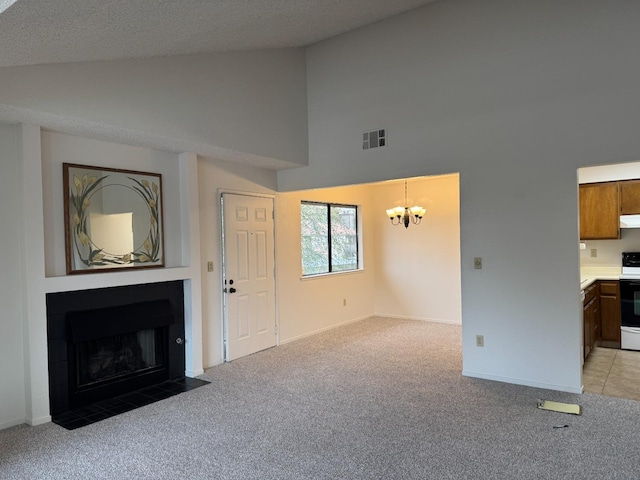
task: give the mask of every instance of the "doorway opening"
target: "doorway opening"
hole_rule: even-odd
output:
[[[627,399],[640,400],[640,389],[635,382],[630,382],[628,378],[635,378],[640,370],[640,351],[622,339],[625,322],[622,310],[624,283],[631,280],[623,275],[623,252],[640,252],[640,228],[630,228],[620,219],[621,214],[636,214],[631,195],[640,183],[640,162],[578,168],[580,235],[580,264],[581,290],[585,297],[583,301],[582,342],[582,382],[585,392]]]
[[[280,322],[280,342],[287,342],[371,316],[461,324],[461,275],[459,174],[407,178],[408,200],[425,208],[426,212],[419,225],[410,223],[409,227],[392,224],[385,210],[405,203],[404,178],[371,183],[279,193],[277,210],[278,264],[287,275],[277,283],[281,298],[287,297],[287,301],[279,302]],[[305,276],[301,252],[301,205],[307,202],[358,206],[359,265],[356,270]]]

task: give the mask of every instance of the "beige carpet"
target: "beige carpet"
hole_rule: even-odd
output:
[[[622,479],[637,478],[640,402],[586,394],[582,396],[461,377],[460,326],[381,318],[372,318],[212,368],[202,377],[212,384],[71,432],[52,424],[35,427],[19,426],[0,432],[0,479],[218,479]],[[582,404],[582,417],[536,409],[537,398]],[[567,428],[552,428],[559,424],[569,424]]]

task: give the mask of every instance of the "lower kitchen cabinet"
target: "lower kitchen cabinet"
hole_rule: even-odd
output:
[[[598,284],[595,283],[585,289],[585,297],[583,311],[584,331],[584,358],[586,359],[594,347],[600,335],[600,322],[599,293]]]
[[[583,305],[584,339],[584,358],[586,359],[596,345],[609,348],[620,348],[620,291],[619,280],[599,280],[588,287],[584,290],[585,296]]]
[[[614,348],[620,348],[620,294],[619,281],[599,281],[600,297],[600,311],[601,325],[599,343],[600,346]]]
[[[590,304],[584,305],[583,316],[584,325],[583,332],[584,337],[583,342],[583,356],[585,360],[591,352],[591,331],[592,319],[591,315]]]

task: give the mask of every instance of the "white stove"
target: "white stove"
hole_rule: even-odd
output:
[[[633,266],[629,266],[627,267],[623,266],[622,269],[621,274],[619,278],[622,280],[626,279],[629,280],[640,280],[640,267]]]
[[[640,252],[624,252],[622,255],[622,270],[620,278],[621,320],[621,348],[631,350],[640,350]]]

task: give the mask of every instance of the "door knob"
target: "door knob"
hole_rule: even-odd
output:
[[[235,293],[236,291],[236,289],[232,287],[229,289],[229,293]]]

